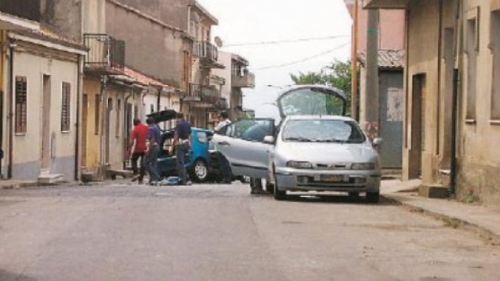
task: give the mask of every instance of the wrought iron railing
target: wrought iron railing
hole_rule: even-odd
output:
[[[0,12],[11,15],[21,18],[26,19],[37,22],[40,22],[41,15],[40,10],[41,4],[41,0],[0,0]]]
[[[211,43],[207,41],[198,41],[193,44],[194,51],[193,49],[193,54],[201,58],[209,59],[213,61],[217,61],[218,57],[218,48],[214,45]]]
[[[188,96],[190,100],[201,101],[212,103],[216,102],[220,97],[220,91],[215,88],[214,86],[210,86],[197,84],[190,84],[189,86],[189,90],[187,96]]]
[[[89,49],[88,54],[86,58],[85,66],[89,68],[108,68],[120,70],[123,70],[125,65],[125,41],[116,39],[108,35],[104,34],[85,34],[84,37],[85,46]]]

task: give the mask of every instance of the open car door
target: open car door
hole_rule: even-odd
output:
[[[258,178],[264,178],[267,176],[268,164],[268,156],[272,145],[264,143],[264,136],[274,136],[274,119],[242,119],[228,125],[215,133],[212,139],[215,148],[226,157],[230,164],[232,172],[234,176],[246,176]]]

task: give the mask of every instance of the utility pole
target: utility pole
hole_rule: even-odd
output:
[[[351,117],[356,120],[359,120],[357,107],[358,101],[358,84],[357,67],[358,31],[358,0],[354,0],[353,7],[352,15],[353,19],[352,32],[352,38],[351,71]]]
[[[366,85],[365,108],[365,127],[366,131],[372,139],[378,135],[379,109],[379,86],[378,63],[378,36],[379,14],[379,9],[369,9],[368,14],[367,41],[366,69],[367,73]]]

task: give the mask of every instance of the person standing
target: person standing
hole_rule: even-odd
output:
[[[180,179],[180,185],[190,185],[191,183],[189,180],[185,165],[185,155],[189,152],[190,148],[191,134],[191,126],[189,122],[184,119],[184,114],[180,112],[176,115],[177,120],[175,129],[175,133],[172,145],[170,149],[175,148],[176,161]]]
[[[229,184],[232,182],[232,177],[229,163],[225,156],[219,151],[218,150],[217,156],[222,176],[222,183]],[[220,113],[219,118],[219,122],[215,129],[213,130],[216,132],[220,130],[230,124],[231,124],[228,113],[224,111]],[[217,150],[217,145],[216,148]]]
[[[146,125],[141,122],[140,119],[137,118],[133,120],[134,127],[131,134],[130,145],[131,156],[132,166],[134,177],[133,176],[132,181],[138,180],[139,183],[142,184],[145,173],[144,161],[144,157],[147,149],[147,140],[149,129]],[[138,168],[138,159],[140,164],[140,171]]]
[[[158,158],[160,151],[161,136],[161,132],[159,128],[152,118],[148,118],[146,122],[147,122],[148,126],[148,137],[147,135],[148,144],[144,162],[147,170],[149,174],[149,184],[155,184],[160,180],[160,176],[157,168]]]

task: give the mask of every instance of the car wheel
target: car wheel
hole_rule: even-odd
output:
[[[191,170],[191,175],[194,181],[197,182],[204,182],[208,177],[208,167],[205,161],[201,159],[197,159],[193,165],[192,169]]]
[[[378,192],[367,192],[366,194],[366,198],[369,203],[378,203],[380,198],[380,193]]]
[[[274,180],[274,193],[273,193],[275,201],[276,200],[280,200],[278,201],[286,200],[287,198],[287,196],[286,191],[283,191],[279,190],[278,185],[278,183],[276,177],[273,170]],[[273,169],[274,171],[274,168]]]

